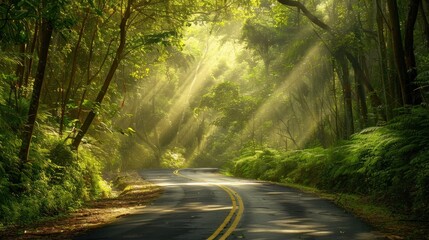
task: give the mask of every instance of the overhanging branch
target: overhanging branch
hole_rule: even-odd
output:
[[[325,30],[331,34],[333,34],[332,31],[332,29],[326,24],[318,18],[311,13],[302,3],[298,1],[288,0],[278,0],[278,2],[282,4],[287,6],[296,7],[303,12],[306,17],[312,22],[316,25]]]

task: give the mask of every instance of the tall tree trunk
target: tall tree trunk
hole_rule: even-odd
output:
[[[384,108],[386,116],[386,120],[390,119],[392,115],[392,111],[393,107],[396,100],[392,99],[395,95],[390,94],[393,88],[390,83],[390,79],[388,77],[388,70],[387,57],[386,42],[384,34],[384,17],[382,8],[381,4],[381,0],[376,0],[376,16],[378,39],[378,47],[380,67],[380,72],[383,90],[383,95],[385,104]]]
[[[343,57],[339,55],[345,55],[349,61],[357,74],[362,74],[361,79],[365,82],[363,82],[368,90],[373,102],[373,106],[379,106],[382,104],[377,94],[370,83],[368,78],[363,73],[362,69],[359,63],[356,58],[352,53],[346,51],[343,53],[337,53],[337,57]],[[335,37],[335,35],[331,27],[319,19],[310,12],[303,4],[298,1],[288,0],[278,0],[278,2],[285,5],[299,8],[311,22],[328,32],[331,35]],[[343,61],[339,58],[340,62]]]
[[[359,102],[358,112],[360,116],[359,115],[360,128],[362,129],[368,126],[368,107],[367,107],[365,91],[364,87],[362,83],[363,82],[360,78],[360,75],[356,74],[355,75],[355,89],[357,100],[358,104]],[[374,107],[378,109],[378,106]]]
[[[345,131],[344,138],[347,138],[346,139],[351,136],[354,132],[353,108],[352,105],[352,94],[349,69],[348,63],[344,57],[345,56],[339,56],[335,59],[337,59],[340,69],[340,73],[341,77],[340,78],[342,86],[343,93],[344,99],[344,105]]]
[[[366,88],[370,97],[371,103],[373,107],[379,109],[383,104],[381,100],[370,82],[367,75],[365,73],[361,66],[361,65],[356,57],[349,53],[346,53],[346,56],[349,61],[352,65],[354,71]],[[383,111],[379,112],[378,113],[383,120],[386,120],[386,117]]]
[[[331,61],[332,65],[332,88],[334,104],[334,112],[335,120],[334,118],[335,124],[335,130],[336,138],[340,140],[341,134],[340,135],[339,121],[338,107],[337,92],[336,82],[335,71],[336,67],[335,60],[333,60]]]
[[[405,59],[407,70],[408,77],[407,88],[408,93],[410,96],[410,100],[412,105],[419,105],[422,101],[421,95],[417,85],[416,85],[414,81],[417,76],[417,69],[415,56],[414,49],[414,32],[415,24],[417,20],[418,12],[421,0],[410,0],[409,5],[409,9],[408,14],[405,25],[404,49],[405,55]]]
[[[119,65],[123,55],[126,43],[127,22],[131,15],[131,10],[132,0],[128,0],[125,11],[122,17],[120,25],[120,42],[116,52],[115,57],[111,65],[102,87],[99,92],[95,101],[96,107],[100,107],[103,99],[106,94],[110,84]],[[71,147],[76,150],[77,150],[85,134],[86,134],[96,115],[96,110],[92,109],[87,116],[81,128],[78,132],[72,143]]]
[[[11,82],[10,89],[9,101],[9,105],[12,105],[12,95],[13,93],[14,100],[14,104],[16,111],[19,111],[19,103],[18,103],[20,95],[19,92],[21,91],[25,68],[26,56],[25,58],[26,48],[26,44],[22,43],[24,44],[20,44],[19,50],[20,54],[19,59],[20,57],[20,62],[18,63],[16,68],[15,75],[18,79],[15,81]]]
[[[420,9],[422,21],[423,29],[424,36],[426,41],[426,45],[429,49],[429,23],[427,18],[426,13],[424,6],[424,2],[422,0],[420,3]]]
[[[397,69],[400,82],[402,99],[402,104],[407,105],[412,104],[411,96],[407,88],[409,81],[405,60],[405,56],[402,39],[401,33],[399,16],[397,3],[396,0],[387,0],[388,7],[389,13],[389,17],[391,25],[391,29],[393,48],[395,64]]]
[[[39,34],[39,25],[40,25],[39,21],[36,21],[34,29],[34,32],[32,40],[30,46],[29,45],[28,50],[27,55],[28,53],[31,57],[28,60],[25,71],[22,85],[24,86],[28,86],[29,77],[30,77],[32,69],[33,63],[33,56],[36,46],[37,41]]]
[[[397,73],[396,65],[393,50],[393,43],[390,37],[389,39],[386,43],[386,48],[389,49],[388,54],[387,60],[388,66],[388,78],[391,89],[388,89],[390,94],[391,94],[393,100],[395,101],[393,106],[396,108],[401,107],[403,106],[402,101],[401,85],[400,83],[399,76]]]
[[[24,127],[23,132],[22,139],[22,143],[19,154],[20,159],[22,164],[28,162],[28,157],[36,119],[38,111],[39,105],[39,101],[43,84],[44,76],[47,63],[50,43],[53,30],[53,26],[51,22],[45,19],[44,19],[40,30],[41,44],[38,64],[37,71],[35,78],[34,83],[29,109],[27,121]]]
[[[27,50],[26,44],[21,44],[20,47],[20,64],[17,65],[16,74],[17,78],[18,76],[17,84],[17,88],[21,88],[22,86],[24,76],[25,68],[26,57],[24,55],[26,54],[26,50]]]

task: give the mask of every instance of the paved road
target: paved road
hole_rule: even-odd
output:
[[[188,240],[201,239],[312,239],[366,239],[381,239],[374,231],[366,224],[340,209],[330,202],[296,190],[268,183],[231,178],[220,175],[208,169],[185,169],[180,171],[164,170],[147,170],[140,172],[143,177],[163,187],[165,191],[163,195],[150,206],[143,209],[138,213],[124,217],[115,222],[78,238],[79,240],[90,239],[184,239]]]

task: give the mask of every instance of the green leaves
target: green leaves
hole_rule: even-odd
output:
[[[179,35],[177,31],[163,31],[158,33],[148,34],[140,33],[136,34],[129,39],[129,48],[133,50],[134,51],[138,49],[148,50],[152,50],[158,46],[162,47],[166,47],[175,45],[177,46],[179,42]]]
[[[25,43],[28,39],[28,30],[26,26],[28,18],[33,18],[36,10],[31,4],[25,4],[31,1],[19,1],[16,3],[0,3],[0,43],[6,44],[11,43]]]
[[[205,107],[212,108],[218,111],[222,111],[235,104],[239,99],[239,95],[238,86],[231,82],[224,82],[215,86],[208,94],[204,95],[201,101],[201,105],[199,106]]]
[[[237,125],[238,129],[241,129],[246,121],[250,119],[251,115],[256,109],[256,100],[249,96],[241,96],[237,85],[231,82],[224,82],[215,86],[210,92],[203,96],[199,107],[200,109],[207,108],[212,109],[220,113],[221,117],[217,118],[213,124],[220,126],[227,127],[231,125]]]

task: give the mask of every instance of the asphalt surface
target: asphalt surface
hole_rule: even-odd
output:
[[[128,215],[106,226],[89,232],[77,238],[78,240],[93,239],[184,239],[188,240],[199,239],[315,239],[342,239],[346,240],[361,239],[383,239],[371,227],[333,204],[329,201],[321,199],[311,194],[305,193],[289,188],[264,182],[246,180],[226,177],[215,172],[210,169],[186,169],[178,171],[166,170],[147,170],[140,172],[144,178],[161,186],[164,190],[164,194],[151,205],[132,215]]]

